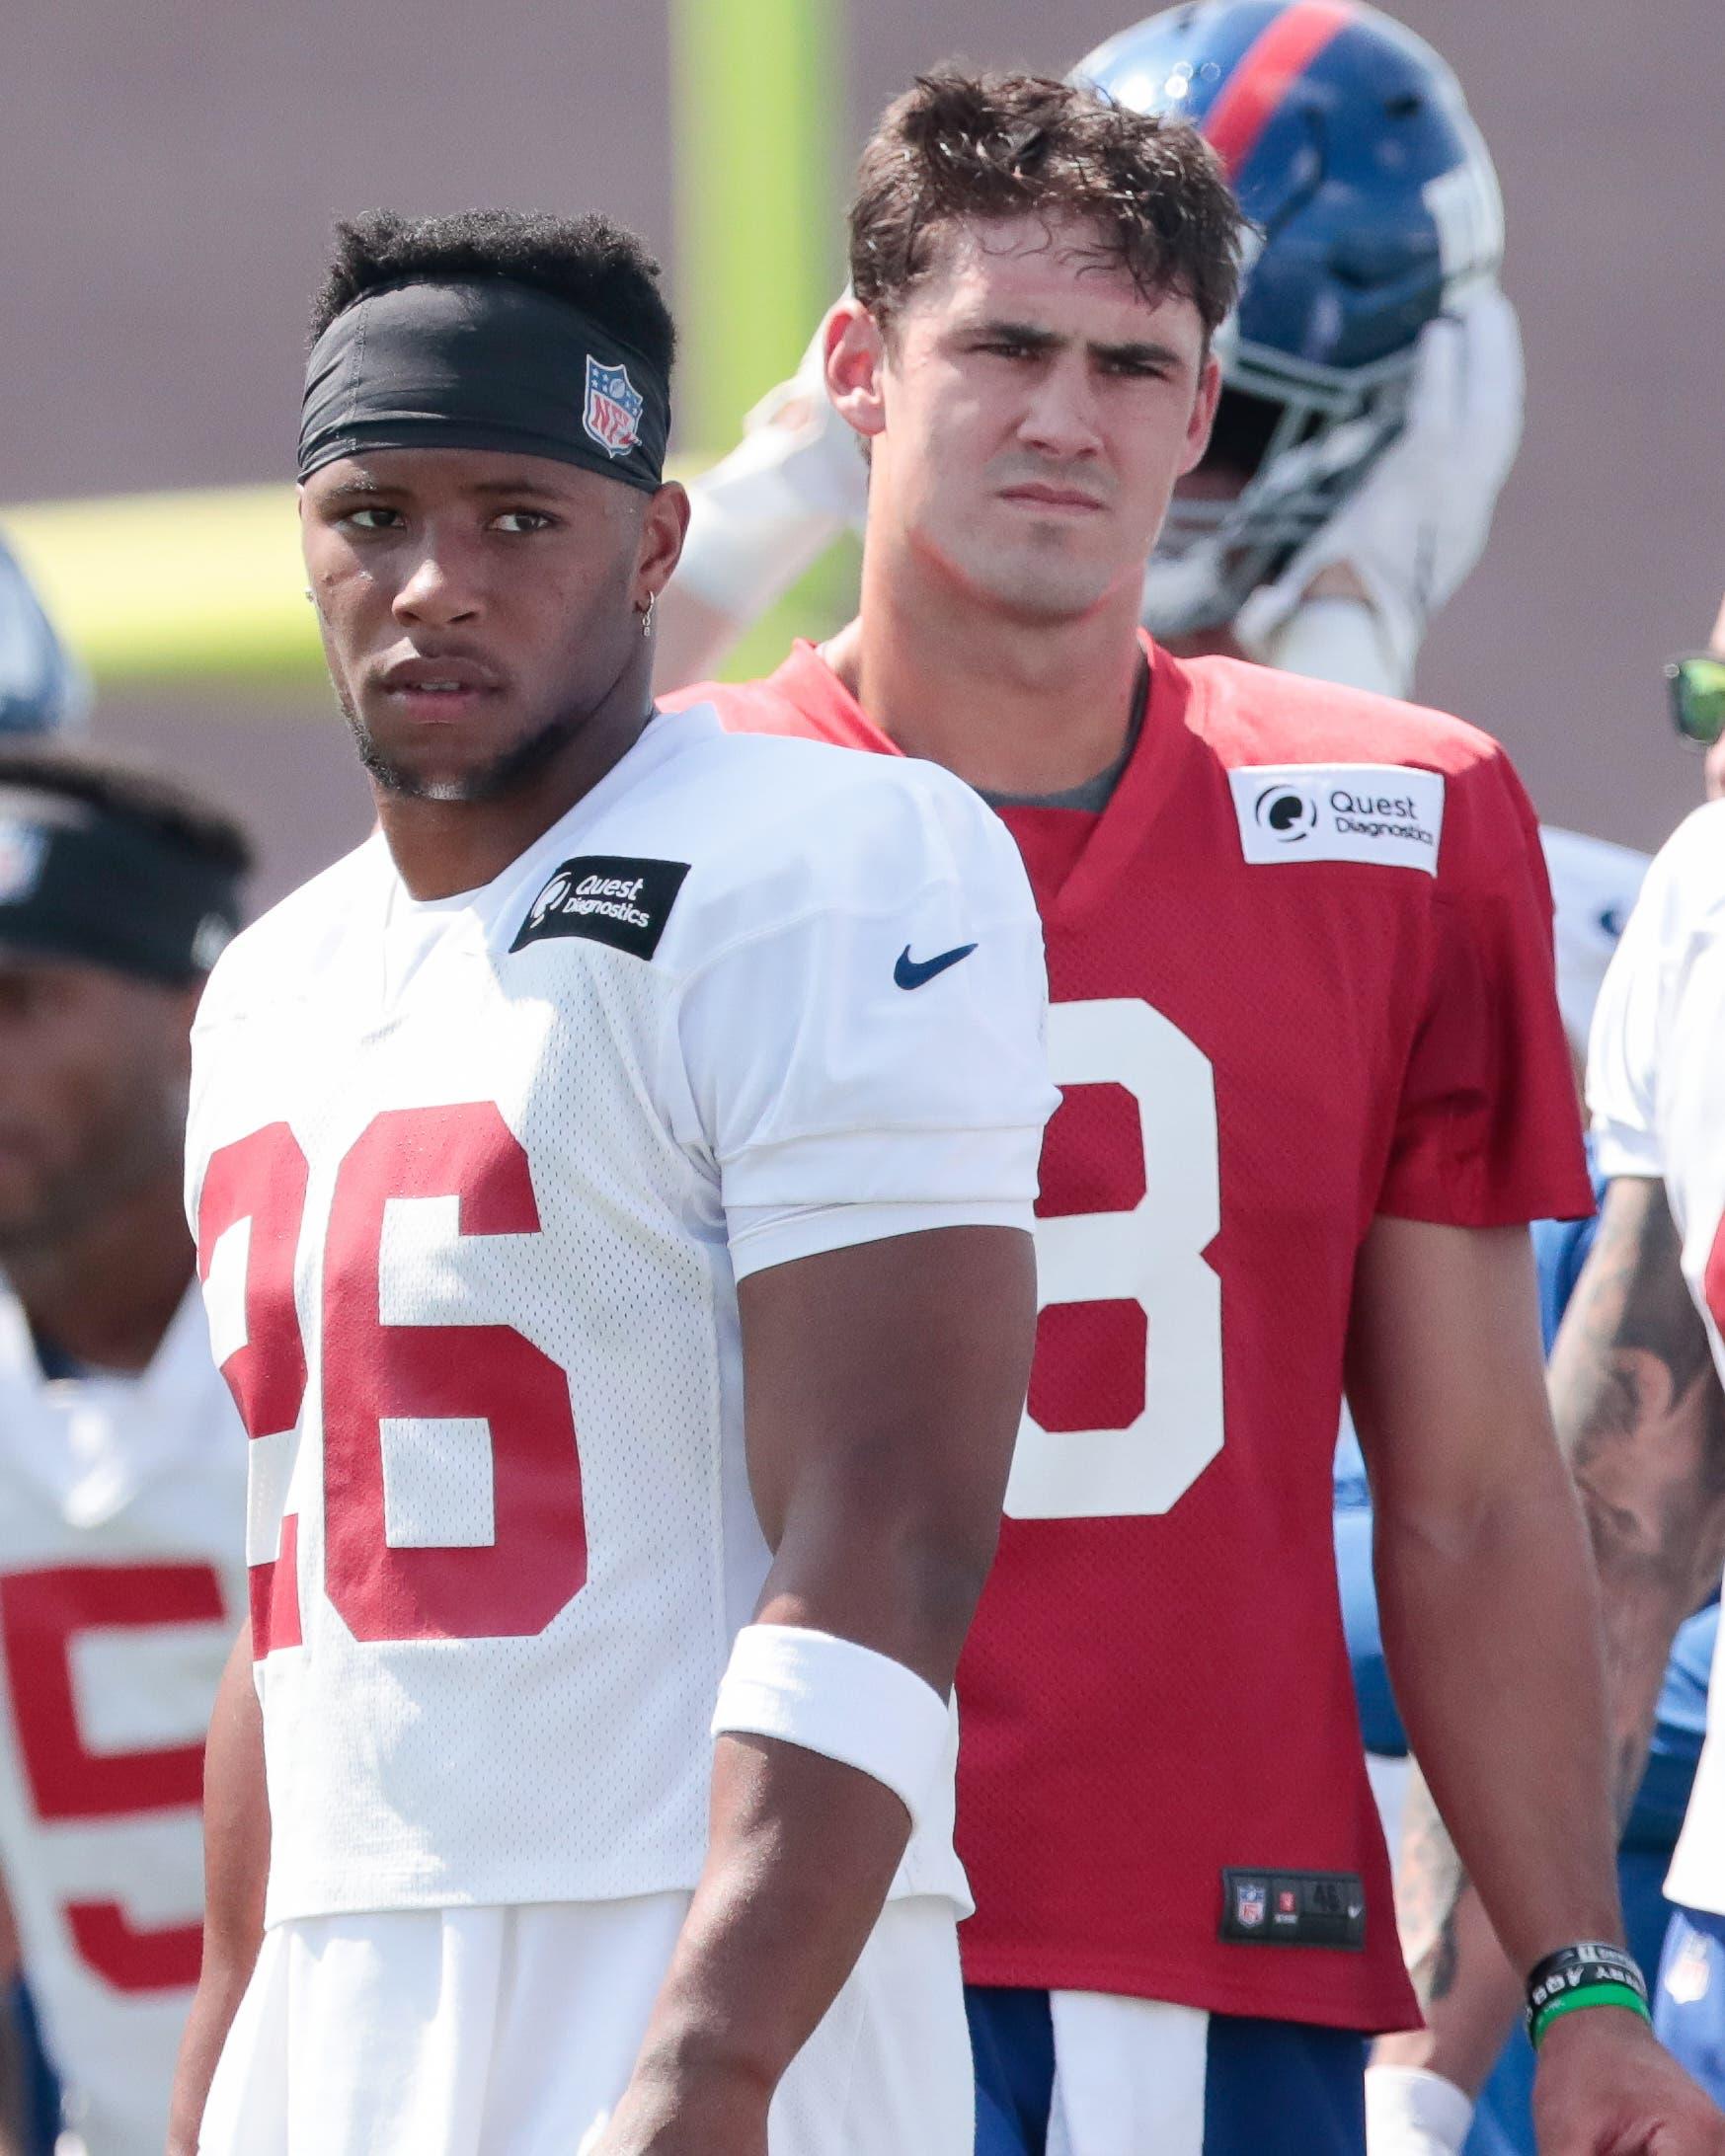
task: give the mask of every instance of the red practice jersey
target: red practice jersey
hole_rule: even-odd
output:
[[[1050,1055],[1064,1099],[1047,1132],[1038,1211],[1042,1321],[999,1554],[962,1665],[959,1840],[979,1908],[962,1935],[970,1981],[1139,1995],[1228,2013],[1376,2030],[1416,2020],[1393,1921],[1388,1866],[1365,1770],[1334,1570],[1330,1501],[1352,1278],[1361,1242],[1377,1213],[1477,1228],[1591,1210],[1571,1068],[1554,997],[1549,896],[1531,809],[1505,754],[1479,732],[1429,711],[1226,659],[1180,662],[1152,649],[1149,707],[1134,753],[1105,811],[1007,808],[1044,916],[1051,989]],[[729,725],[893,750],[815,651],[802,644],[768,681],[688,691],[678,702],[716,702]]]

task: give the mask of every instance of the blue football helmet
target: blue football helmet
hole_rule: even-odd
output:
[[[0,735],[51,732],[80,722],[87,711],[88,693],[84,675],[61,642],[24,572],[4,546],[0,544]]]
[[[1495,276],[1503,254],[1503,207],[1494,166],[1452,72],[1429,44],[1362,0],[1191,0],[1118,34],[1071,71],[1129,109],[1192,119],[1221,157],[1251,224],[1239,307],[1216,341],[1225,383],[1213,442],[1194,488],[1176,497],[1145,582],[1145,620],[1164,636],[1228,624],[1252,590],[1274,578],[1356,488],[1402,427],[1421,331],[1470,285]]]

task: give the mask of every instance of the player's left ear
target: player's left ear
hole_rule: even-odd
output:
[[[666,586],[680,557],[690,520],[690,501],[684,487],[673,481],[663,484],[647,500],[641,528],[632,597],[637,610],[644,613],[650,600]]]
[[[1182,477],[1194,470],[1201,461],[1208,447],[1220,394],[1221,376],[1219,361],[1212,351],[1205,360],[1189,420],[1180,472]]]
[[[885,346],[881,329],[867,308],[847,293],[830,311],[823,328],[825,379],[829,398],[836,411],[860,436],[871,437],[885,431],[885,409],[882,378],[885,364]]]

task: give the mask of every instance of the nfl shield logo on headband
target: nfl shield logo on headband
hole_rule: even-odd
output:
[[[645,400],[630,382],[625,365],[610,367],[600,364],[590,353],[587,356],[584,424],[586,432],[612,458],[625,456],[638,445],[638,426]]]

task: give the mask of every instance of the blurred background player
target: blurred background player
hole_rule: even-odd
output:
[[[67,651],[37,594],[11,553],[0,542],[0,733],[36,735],[77,727],[88,710],[88,685],[80,668]]]
[[[21,568],[5,545],[0,543],[0,733],[42,735],[79,725],[88,707],[88,686]],[[34,2003],[20,1974],[16,1931],[5,1908],[3,1882],[0,1878],[0,2150],[7,2156],[46,2156],[56,2136],[60,2108],[58,2091],[41,2049]]]
[[[1708,770],[1709,804],[1688,817],[1655,859],[1598,1001],[1587,1073],[1598,1172],[1607,1185],[1595,1245],[1577,1280],[1552,1359],[1552,1393],[1558,1427],[1588,1512],[1603,1589],[1617,1801],[1628,1810],[1660,1722],[1690,1719],[1706,1680],[1685,1641],[1698,1637],[1691,1611],[1716,1593],[1725,1541],[1725,1400],[1720,1391],[1725,1130],[1725,986],[1719,962],[1725,908],[1725,812]],[[1655,1996],[1655,2024],[1677,2056],[1717,2097],[1725,2097],[1725,1867],[1717,1723],[1709,1710],[1709,1732],[1665,1887],[1673,1904]],[[1441,1908],[1449,1937],[1450,1982],[1423,2048],[1431,2063],[1460,2082],[1507,1987],[1493,1942],[1478,1928],[1465,1879],[1453,1871]],[[1681,732],[1710,750],[1725,724],[1725,655],[1716,624],[1713,651],[1668,667]],[[1437,1851],[1430,1868],[1441,1879],[1449,1852]]]
[[[803,644],[768,681],[711,691],[732,723],[944,760],[986,792],[1020,840],[1045,913],[1055,1068],[1067,1093],[1043,1156],[1042,1331],[1001,1549],[964,1666],[960,1828],[980,1906],[966,1937],[984,2150],[1340,2152],[1364,2145],[1359,2032],[1408,2012],[1336,1616],[1327,1500],[1344,1354],[1378,1485],[1380,1561],[1402,1670],[1506,1930],[1529,1966],[1580,1921],[1615,1928],[1584,1562],[1543,1405],[1524,1220],[1589,1204],[1530,812],[1500,751],[1452,720],[1215,657],[1185,664],[1132,635],[1142,568],[1177,473],[1201,459],[1217,382],[1206,343],[1227,307],[1229,211],[1190,137],[1047,82],[937,74],[891,108],[865,153],[850,234],[854,293],[826,325],[827,384],[871,455],[861,615],[820,651]],[[1547,2082],[1585,2150],[1613,2147],[1607,2111],[1676,2105],[1680,2146],[1701,2148],[1711,2116],[1628,2016],[1592,2015],[1549,2048]],[[1489,1605],[1514,1614],[1538,1685],[1484,1695],[1466,1677]],[[1295,88],[1271,28],[1260,111]],[[1411,972],[1374,942],[1393,916],[1419,960]],[[1441,285],[1443,250],[1428,228],[1424,274]]]
[[[1419,1792],[1421,1821],[1407,1853],[1407,1897],[1417,1922],[1414,1973],[1430,2028],[1382,2042],[1368,2082],[1373,2156],[1533,2156],[1532,2055],[1522,2031],[1513,2033],[1494,2068],[1491,2061],[1515,1994],[1514,1980],[1489,1943],[1471,1934],[1462,1904],[1467,1888],[1451,1848]],[[1659,1966],[1675,1910],[1664,1889],[1700,1757],[1719,1613],[1717,1592],[1680,1624],[1656,1703],[1646,1765],[1637,1789],[1624,1768],[1626,1820],[1617,1864],[1628,1944],[1645,1967]],[[1549,829],[1543,834],[1555,886],[1574,897],[1557,915],[1558,976],[1567,1032],[1582,1072],[1603,979],[1647,872],[1645,856]],[[1399,1800],[1405,1776],[1405,1743],[1383,1666],[1369,1569],[1370,1510],[1362,1483],[1344,1475],[1338,1456],[1338,1567],[1367,1737],[1381,1784],[1393,1776]],[[1725,731],[1725,614],[1723,607],[1708,650],[1675,658],[1664,669],[1673,717],[1681,736],[1705,755],[1704,791],[1714,801],[1722,791],[1720,739]],[[1598,1214],[1586,1221],[1538,1223],[1533,1232],[1540,1281],[1542,1335],[1549,1354],[1601,1228]],[[1590,1135],[1596,1196],[1604,1201],[1608,1186]],[[1618,1027],[1607,1010],[1604,1032]]]
[[[1675,1631],[1680,1664],[1695,1602],[1717,1591],[1725,1532],[1725,810],[1715,750],[1725,732],[1725,604],[1707,652],[1673,661],[1667,670],[1680,732],[1708,752],[1707,806],[1688,816],[1656,858],[1600,998],[1587,1079],[1600,1169],[1607,1184],[1596,1248],[1580,1278],[1554,1362],[1554,1404],[1590,1519],[1602,1579],[1621,1797],[1632,1791],[1649,1738],[1672,1694],[1659,1675]],[[1702,1755],[1665,1889],[1676,1910],[1668,1930],[1656,1993],[1656,2024],[1672,2050],[1708,2089],[1725,2102],[1725,1760],[1715,1689]]]
[[[0,543],[0,732],[41,736],[79,724],[87,707],[87,685],[14,556]],[[16,1933],[4,1904],[4,1887],[0,1879],[0,2150],[7,2156],[47,2156],[56,2135],[60,2109],[58,2091],[42,2052],[33,2002],[20,1974]]]
[[[180,1191],[191,1015],[207,968],[237,926],[250,847],[238,827],[184,787],[103,756],[46,745],[0,743],[0,1855],[22,1964],[66,2092],[66,2118],[87,2156],[160,2156],[175,2052],[197,1971],[202,1884],[198,1810],[203,1730],[233,1628],[244,1609],[244,1437],[209,1356]],[[47,2123],[14,2110],[16,2144],[39,2150]]]
[[[1466,2093],[1421,2080],[1410,2064],[1379,2062],[1368,2075],[1368,2116],[1372,2156],[1427,2156],[1428,2148],[1466,2146],[1467,2156],[1533,2156],[1531,2048],[1518,2030],[1473,2107]],[[1339,1583],[1369,1764],[1392,1851],[1399,1846],[1412,1766],[1386,1669],[1372,1566],[1372,1516],[1364,1463],[1352,1427],[1345,1427],[1337,1458],[1335,1530]],[[1645,1967],[1656,1967],[1668,1912],[1660,1888],[1698,1749],[1697,1667],[1702,1702],[1715,1619],[1709,1611],[1674,1660],[1655,1757],[1618,1853],[1618,1880],[1628,1946]],[[1649,858],[1626,846],[1546,827],[1540,836],[1557,901],[1555,931],[1558,999],[1579,1087],[1585,1067],[1588,1032],[1601,982],[1646,872]],[[1547,1354],[1597,1227],[1597,1215],[1578,1220],[1536,1222],[1532,1229],[1543,1342]],[[1425,1991],[1431,1970],[1415,1965],[1416,1988]]]
[[[1391,19],[1353,0],[1212,0],[1152,17],[1099,46],[1072,71],[1130,109],[1192,118],[1217,150],[1256,232],[1250,239],[1237,319],[1218,342],[1224,388],[1206,459],[1180,482],[1144,584],[1142,620],[1170,650],[1223,650],[1388,694],[1408,694],[1424,628],[1475,565],[1522,432],[1523,369],[1515,313],[1496,280],[1503,245],[1501,198],[1490,157],[1444,61]],[[728,647],[841,532],[862,527],[867,468],[825,394],[819,333],[797,375],[751,412],[742,445],[693,485],[690,541],[664,606],[658,679],[669,688],[712,670]]]
[[[1709,801],[1725,798],[1725,607],[1722,603],[1706,650],[1670,659],[1665,669],[1673,719],[1680,736],[1704,754],[1704,791]]]

